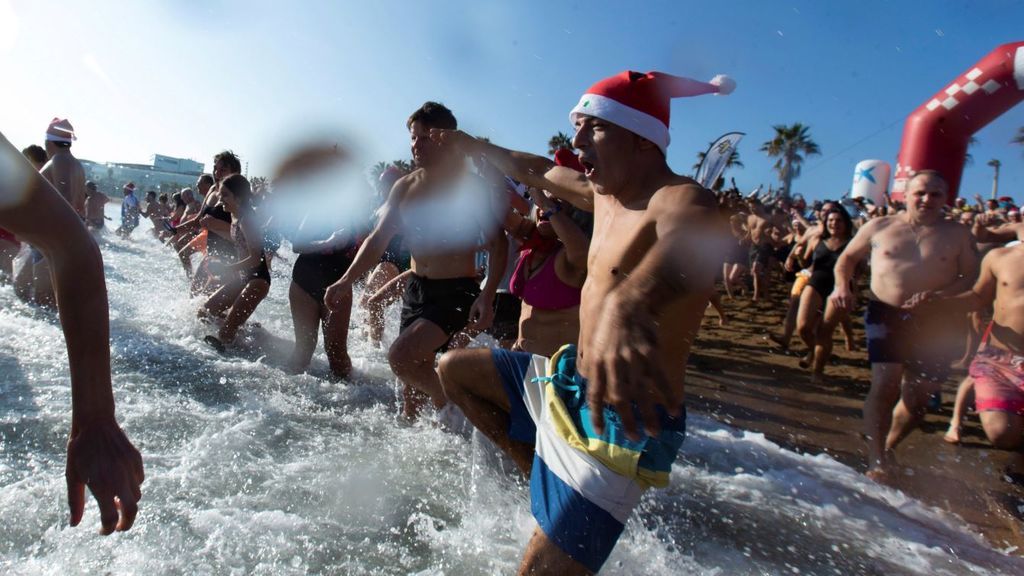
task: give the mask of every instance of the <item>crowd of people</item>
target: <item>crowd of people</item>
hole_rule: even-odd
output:
[[[865,320],[872,383],[864,410],[869,476],[883,482],[892,476],[895,446],[917,425],[956,360],[970,371],[959,391],[948,440],[958,441],[961,420],[972,393],[986,433],[997,447],[1018,449],[1024,434],[1024,284],[1014,280],[1024,248],[1003,247],[1024,230],[1019,212],[1009,199],[947,205],[949,191],[940,170],[921,170],[910,179],[903,200],[877,205],[858,199],[808,203],[787,195],[710,191],[671,171],[666,162],[669,98],[732,91],[727,76],[705,83],[658,73],[625,72],[594,84],[571,112],[574,151],[562,149],[552,159],[507,149],[459,131],[455,115],[441,103],[427,102],[407,119],[414,170],[389,167],[375,183],[378,209],[355,218],[319,210],[280,219],[271,200],[323,159],[340,160],[340,152],[318,150],[284,165],[267,185],[248,181],[235,154],[227,150],[214,157],[213,172],[170,197],[148,190],[140,203],[133,183],[124,183],[119,235],[130,238],[143,217],[152,221],[152,233],[168,246],[193,294],[204,299],[196,314],[212,328],[205,342],[224,353],[268,294],[283,237],[295,255],[288,294],[296,341],[286,368],[298,374],[308,368],[321,332],[331,373],[343,379],[353,370],[347,347],[352,306],[366,308],[369,340],[383,346],[385,317],[401,297],[400,330],[386,351],[389,365],[401,384],[401,417],[413,420],[429,415],[445,427],[465,418],[511,458],[529,482],[536,527],[521,566],[522,573],[591,573],[600,570],[645,489],[664,486],[685,435],[684,382],[686,362],[709,304],[727,324],[729,300],[748,296],[761,307],[785,306],[785,322],[772,344],[788,350],[798,335],[804,366],[814,381],[825,379],[837,326],[849,351],[859,348],[852,326],[860,279],[868,281]],[[96,419],[78,416],[90,404],[104,414],[101,433],[116,440],[114,451],[92,453],[72,491],[72,519],[80,518],[85,481],[100,502],[105,531],[130,528],[143,475],[140,459],[113,419],[108,349],[87,359],[79,324],[101,314],[105,343],[107,307],[101,278],[92,278],[92,310],[67,299],[68,234],[103,233],[107,199],[70,153],[75,131],[67,120],[54,119],[46,134],[46,148],[28,147],[22,152],[36,170],[22,170],[32,195],[49,199],[32,208],[0,203],[2,269],[21,297],[59,310],[67,336],[74,391],[73,439]],[[26,209],[78,216],[83,225],[70,232],[21,222]],[[102,400],[83,399],[83,370],[103,373],[90,384]],[[494,348],[466,347],[483,331],[497,343]],[[24,238],[31,246],[20,270],[11,267]],[[783,302],[772,301],[776,282],[792,283]],[[105,458],[117,464],[119,473],[103,474]],[[3,195],[13,194],[13,177],[4,176]]]

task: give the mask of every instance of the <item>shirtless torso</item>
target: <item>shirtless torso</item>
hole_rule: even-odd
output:
[[[83,219],[86,215],[85,205],[86,195],[85,185],[86,179],[84,170],[81,164],[71,153],[69,149],[63,148],[58,148],[41,170],[42,175],[56,188],[61,195]]]
[[[475,277],[475,239],[481,236],[482,230],[478,219],[456,212],[458,188],[466,184],[467,175],[461,173],[437,175],[428,174],[425,170],[419,169],[404,177],[402,185],[396,187],[399,228],[412,257],[411,269],[419,276],[436,279]]]
[[[1017,355],[1024,355],[1024,244],[1007,248],[996,248],[989,253],[983,262],[979,280],[974,289],[985,303],[992,302],[994,310],[992,330],[988,344],[1011,352]]]

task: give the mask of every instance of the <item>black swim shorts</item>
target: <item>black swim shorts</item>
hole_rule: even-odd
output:
[[[902,364],[914,372],[934,382],[943,382],[950,374],[950,365],[957,351],[938,343],[920,325],[913,314],[903,309],[870,298],[867,304],[865,314],[865,329],[867,337],[868,358],[870,363],[895,363]]]
[[[416,321],[421,318],[436,324],[447,334],[451,336],[463,329],[468,323],[471,307],[480,293],[480,287],[474,278],[429,279],[412,273],[402,297],[403,304],[401,314],[400,334]]]

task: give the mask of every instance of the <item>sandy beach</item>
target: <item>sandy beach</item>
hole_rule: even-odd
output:
[[[691,358],[687,378],[688,405],[694,410],[741,428],[763,433],[768,439],[793,450],[814,454],[824,453],[859,470],[865,470],[865,448],[861,435],[863,402],[869,388],[870,374],[864,346],[863,318],[860,314],[853,320],[860,352],[848,352],[837,329],[833,361],[827,366],[825,383],[812,386],[809,372],[797,365],[804,346],[794,336],[790,353],[784,352],[765,336],[780,331],[783,319],[781,286],[776,286],[771,305],[751,303],[747,297],[724,302],[729,324],[719,328],[717,316],[709,309]],[[954,513],[987,538],[993,547],[1024,555],[1024,456],[991,448],[973,410],[964,423],[962,444],[955,446],[942,441],[952,410],[957,385],[965,371],[955,371],[943,387],[941,411],[929,414],[921,430],[908,437],[896,450],[901,473],[895,487],[932,506]]]

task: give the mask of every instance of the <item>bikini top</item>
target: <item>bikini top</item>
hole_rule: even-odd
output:
[[[522,251],[510,281],[510,292],[532,307],[547,310],[561,310],[571,308],[579,305],[581,300],[581,288],[571,286],[562,281],[558,276],[555,268],[557,256],[561,248],[550,253],[547,257],[540,270],[533,276],[529,278],[529,267],[534,250],[528,249]]]

